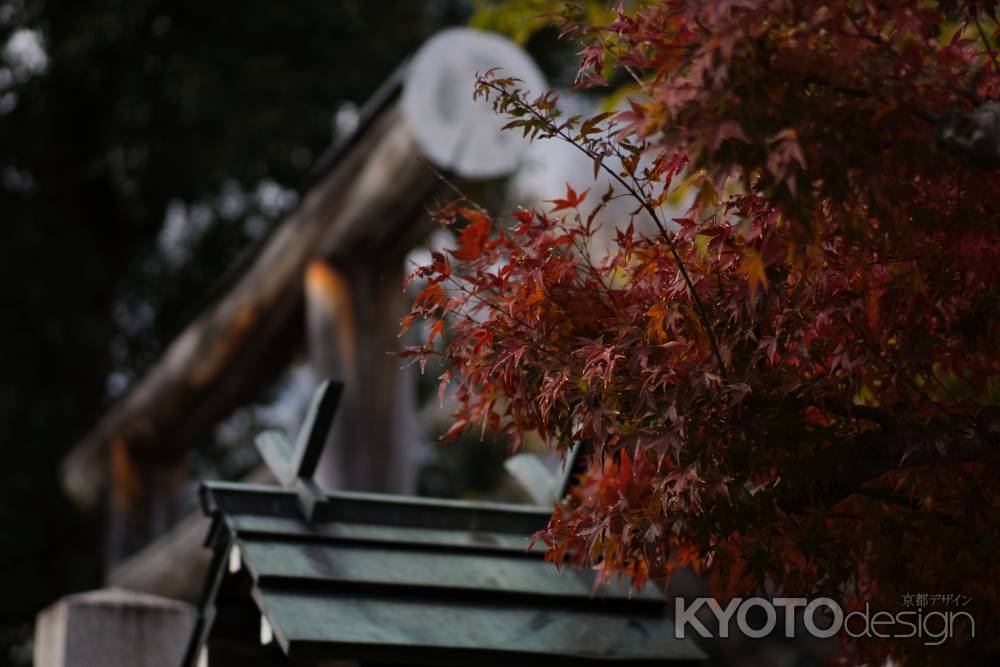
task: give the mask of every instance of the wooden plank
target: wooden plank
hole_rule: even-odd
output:
[[[616,579],[594,590],[594,571],[569,568],[558,571],[549,562],[525,553],[474,553],[438,550],[406,544],[370,546],[346,543],[307,543],[267,538],[238,537],[241,553],[256,581],[266,578],[286,578],[309,579],[312,590],[331,589],[343,590],[350,581],[365,591],[374,591],[378,585],[407,586],[422,590],[440,588],[469,591],[487,600],[497,596],[514,593],[524,596],[543,596],[566,599],[566,604],[589,606],[592,600],[599,605],[605,600],[629,600],[629,606],[639,610],[643,603],[651,604],[661,614],[667,601],[653,583],[637,592],[631,591],[627,581]]]
[[[343,390],[343,384],[335,380],[325,380],[315,392],[292,452],[289,468],[292,478],[283,481],[290,486],[295,479],[311,480],[313,476],[337,410]]]
[[[287,642],[289,657],[325,656],[329,658],[367,660],[377,656],[384,660],[403,659],[409,663],[428,661],[438,664],[481,664],[476,658],[497,660],[502,664],[512,664],[525,659],[559,659],[583,662],[607,659],[624,666],[635,660],[657,665],[672,660],[692,661],[704,656],[692,642],[675,639],[672,621],[660,616],[631,615],[569,606],[551,609],[491,603],[488,599],[478,603],[335,594],[264,588],[254,591],[259,605],[265,610],[276,635]]]
[[[548,508],[508,504],[341,491],[326,493],[311,524],[319,525],[330,522],[365,523],[423,528],[507,533],[527,537],[546,526],[550,515]],[[231,516],[252,515],[300,517],[295,492],[275,487],[212,482],[203,485],[203,504],[207,513],[221,512]]]
[[[417,547],[433,547],[439,551],[472,551],[482,553],[505,552],[519,554],[529,553],[534,557],[541,559],[543,554],[543,545],[537,542],[529,552],[530,537],[504,533],[472,532],[460,529],[448,530],[347,522],[311,524],[299,518],[251,515],[230,516],[230,523],[238,536],[256,539],[278,539],[288,541],[350,542],[377,545],[407,544]]]

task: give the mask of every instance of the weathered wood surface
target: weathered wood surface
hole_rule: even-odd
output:
[[[693,641],[677,639],[667,615],[668,599],[653,581],[633,592],[626,581],[612,581],[595,587],[596,572],[572,568],[557,571],[545,562],[541,544],[529,549],[530,535],[546,526],[551,510],[545,507],[342,492],[323,494],[310,521],[304,520],[296,490],[209,482],[203,488],[203,509],[213,517],[215,558],[210,579],[217,583],[202,600],[201,619],[183,664],[194,667],[199,650],[236,645],[248,650],[260,646],[260,634],[234,634],[232,620],[253,619],[256,610],[267,620],[265,636],[296,664],[323,664],[331,660],[358,660],[361,664],[494,665],[542,664],[561,665],[618,665],[691,664],[705,658]]]
[[[311,263],[306,279],[307,347],[311,366],[318,378],[329,377],[343,379],[345,386],[340,409],[329,433],[316,475],[316,481],[326,488],[401,493],[412,492],[415,475],[415,450],[419,437],[415,419],[413,369],[402,369],[403,361],[387,353],[400,347],[398,338],[399,320],[407,309],[406,296],[400,287],[404,272],[402,252],[389,252],[369,262],[340,262],[335,266],[319,260]]]
[[[384,243],[397,241],[400,221],[415,220],[429,194],[438,186],[436,178],[422,161],[405,124],[396,105],[380,116],[327,176],[310,191],[296,211],[283,221],[249,269],[234,288],[188,326],[120,404],[109,412],[63,463],[63,480],[72,496],[85,503],[95,502],[108,477],[110,444],[118,440],[132,461],[119,467],[127,478],[129,465],[140,469],[145,461],[156,467],[186,449],[238,404],[251,398],[268,378],[268,371],[281,366],[295,350],[294,341],[302,339],[302,276],[309,261],[318,256],[356,256],[377,251]]]

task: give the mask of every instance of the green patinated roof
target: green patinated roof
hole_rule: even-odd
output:
[[[201,618],[185,663],[194,667],[203,646],[208,652],[209,666],[315,664],[332,660],[357,661],[366,664],[499,665],[524,663],[569,664],[610,662],[625,665],[699,660],[702,653],[690,642],[675,639],[672,623],[665,615],[666,599],[654,585],[632,594],[621,581],[593,592],[593,572],[558,570],[543,560],[541,548],[529,549],[529,535],[545,526],[550,512],[546,508],[349,493],[324,493],[306,520],[297,492],[276,487],[210,483],[202,491],[204,509],[214,520],[209,542],[216,554],[201,605]],[[260,643],[261,614],[273,632],[274,641],[264,647]],[[232,573],[229,566],[234,545],[238,550],[241,567]]]

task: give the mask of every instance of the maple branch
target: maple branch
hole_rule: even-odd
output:
[[[827,410],[835,415],[852,419],[869,421],[877,423],[884,435],[890,434],[894,428],[894,419],[891,413],[881,408],[841,401],[827,400],[824,405]]]
[[[616,307],[610,289],[597,269],[593,264],[588,248],[579,246],[573,235],[569,235],[571,243],[581,257],[585,262],[590,271],[608,298],[608,308],[616,313],[620,312]]]
[[[534,330],[531,326],[507,312],[499,306],[480,296],[480,292],[473,292],[465,287],[452,276],[447,276],[447,279],[453,283],[458,289],[470,299],[476,298],[477,302],[495,311],[505,317],[525,331],[530,332]],[[552,352],[539,345],[538,349],[548,354],[556,360],[562,362],[564,357]],[[557,341],[553,341],[556,345],[564,354],[569,355],[573,353]],[[460,313],[470,320],[480,324],[480,323],[466,313]],[[458,313],[459,311],[455,309],[450,309],[450,312]]]
[[[425,164],[428,169],[437,177],[439,181],[459,197],[458,201],[464,202],[485,215],[489,212],[473,200],[453,182],[443,174],[428,160],[422,156],[418,156],[418,159]],[[609,289],[605,284],[590,260],[589,254],[587,254],[576,245],[575,239],[570,235],[571,241],[580,254],[584,257],[595,277],[608,296],[609,301],[606,305],[611,310],[617,312]],[[527,325],[519,323],[526,328]]]
[[[943,511],[922,506],[917,500],[905,498],[895,493],[888,491],[873,489],[861,485],[850,494],[890,504],[918,514],[932,515],[941,520],[943,524],[953,526],[957,524],[955,518]],[[901,529],[910,532],[917,532],[912,528],[902,524]]]
[[[719,373],[723,378],[727,377],[727,372],[713,328],[687,269],[673,239],[656,211],[644,196],[642,196],[617,173],[601,161],[599,167],[632,195],[632,196],[652,218],[662,238],[666,244],[681,274],[709,340],[710,346],[719,368]],[[515,100],[523,110],[531,115],[544,126],[551,136],[557,136],[576,148],[593,160],[601,157],[594,151],[590,150],[576,141],[563,130],[525,101],[519,98],[516,94],[509,94],[501,87],[481,77],[478,83],[492,90],[502,97]]]
[[[858,16],[854,14],[848,14],[847,17],[856,31],[856,33],[843,32],[846,36],[857,37],[869,41],[880,46],[884,46],[891,56],[898,61],[899,57],[899,53],[893,48],[890,41],[882,35],[876,33],[872,33],[863,28],[858,21]]]
[[[457,201],[464,202],[479,212],[488,216],[488,211],[472,199],[453,182],[431,163],[430,160],[422,155],[418,155],[417,160],[425,165],[445,187],[449,189],[457,195],[459,199]]]
[[[853,331],[858,338],[869,350],[876,361],[881,363],[889,370],[893,372],[913,391],[921,398],[929,404],[938,410],[950,421],[953,417],[952,413],[948,411],[945,407],[935,400],[924,391],[912,380],[893,362],[883,356],[882,351],[870,342],[867,336],[854,325],[848,322],[849,328]]]
[[[641,197],[620,178],[618,174],[602,163],[600,168],[617,180],[638,201],[651,217],[668,247],[680,272],[707,334],[711,348],[718,364],[720,374],[723,378],[727,377],[727,371],[714,330],[691,278],[672,238],[656,211],[645,197]],[[591,157],[596,157],[581,147],[578,147]]]
[[[934,370],[933,365],[928,369],[928,373],[935,382],[948,396],[952,402],[958,402],[956,397],[952,391],[945,385]],[[970,397],[973,402],[978,405],[978,401],[976,401],[974,397]]]

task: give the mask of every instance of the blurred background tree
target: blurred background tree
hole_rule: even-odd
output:
[[[5,589],[0,606],[0,663],[27,663],[26,648],[35,611],[65,592],[98,586],[102,529],[97,517],[81,515],[65,498],[57,481],[58,463],[75,441],[217,291],[297,198],[319,153],[350,128],[356,109],[427,36],[446,25],[465,21],[472,9],[460,0],[369,2],[358,0],[234,1],[0,0],[0,313],[0,432],[4,441],[0,478],[0,567]]]

